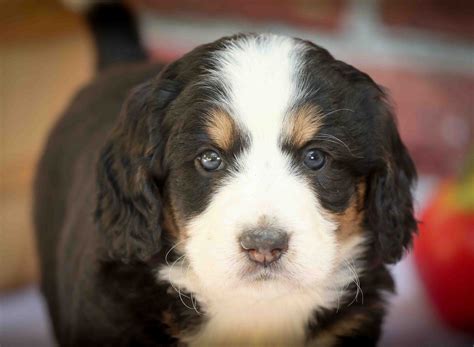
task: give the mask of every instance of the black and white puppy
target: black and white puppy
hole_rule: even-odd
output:
[[[410,244],[417,227],[413,214],[411,187],[416,177],[415,168],[400,137],[384,91],[367,75],[333,57],[325,50],[307,41],[268,34],[240,34],[201,46],[166,67],[148,66],[108,72],[79,94],[51,135],[38,175],[35,212],[43,274],[43,286],[58,339],[61,345],[131,346],[181,343],[192,345],[303,345],[330,346],[362,343],[376,345],[385,311],[384,293],[393,291],[393,282],[385,264],[397,262]],[[118,111],[128,88],[143,81],[132,90]]]

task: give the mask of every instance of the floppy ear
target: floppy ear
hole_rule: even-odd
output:
[[[133,89],[124,103],[117,124],[102,150],[99,160],[97,173],[98,195],[95,218],[107,256],[124,262],[145,261],[159,251],[161,246],[161,203],[159,178],[163,175],[162,160],[164,143],[161,122],[168,103],[177,96],[178,91],[174,81],[155,79]]]
[[[416,170],[413,162],[400,138],[391,108],[386,101],[384,96],[379,95],[376,99],[375,113],[377,111],[376,130],[376,151],[379,158],[377,168],[369,177],[367,182],[366,211],[366,220],[370,229],[375,233],[375,244],[381,258],[385,263],[395,263],[401,258],[405,250],[411,246],[413,234],[417,232],[417,223],[414,217],[413,204],[413,198],[411,189],[416,180]]]

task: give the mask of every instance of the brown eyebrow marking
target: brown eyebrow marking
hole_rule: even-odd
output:
[[[210,117],[206,126],[206,129],[210,137],[218,146],[224,150],[230,150],[235,139],[236,133],[236,126],[235,122],[232,118],[227,112],[220,110],[214,110],[209,113]]]
[[[322,126],[322,113],[320,107],[313,105],[304,105],[291,114],[283,131],[284,137],[293,145],[298,148],[303,146],[314,137],[314,136]]]

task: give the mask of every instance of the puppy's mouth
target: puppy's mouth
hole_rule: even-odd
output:
[[[254,282],[253,281],[259,282],[277,280],[280,278],[285,277],[285,270],[283,265],[279,262],[274,262],[266,264],[258,264],[253,262],[247,261],[246,266],[241,270],[240,275],[243,280]]]

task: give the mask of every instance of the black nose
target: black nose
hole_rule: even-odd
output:
[[[262,228],[258,229],[254,229],[246,231],[242,234],[239,240],[242,247],[247,253],[249,258],[253,261],[257,263],[265,266],[278,260],[284,252],[288,250],[288,237],[287,233],[279,229],[267,228]]]

